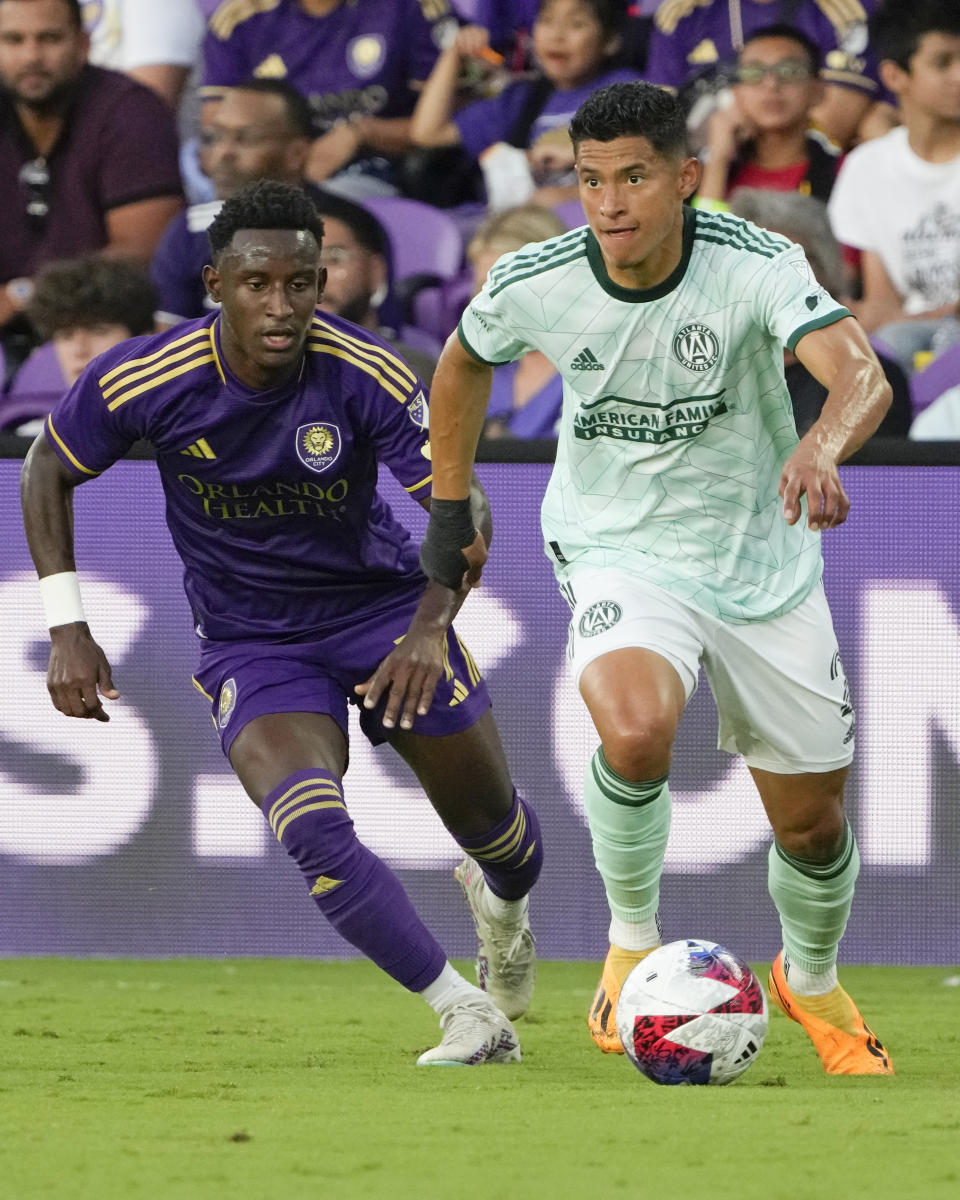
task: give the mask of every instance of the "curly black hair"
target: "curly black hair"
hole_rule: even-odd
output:
[[[322,219],[309,196],[299,187],[274,180],[260,180],[244,186],[225,202],[207,232],[215,262],[230,244],[236,232],[243,229],[289,230],[310,232],[320,248],[324,232]]]
[[[592,93],[579,107],[570,124],[570,137],[575,147],[584,140],[608,142],[620,137],[645,137],[657,152],[665,157],[686,157],[688,150],[686,121],[683,108],[675,96],[658,86],[641,81],[610,84]]]
[[[128,328],[132,337],[150,333],[154,328],[154,316],[159,300],[146,268],[138,262],[88,255],[73,259],[55,261],[41,268],[35,277],[34,293],[26,308],[26,315],[31,323],[46,340],[55,334],[79,328],[90,328],[102,324],[115,324]]]

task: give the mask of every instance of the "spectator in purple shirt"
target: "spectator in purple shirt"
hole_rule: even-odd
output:
[[[315,309],[324,284],[321,220],[301,189],[264,180],[227,200],[210,230],[212,260],[203,277],[222,311],[155,337],[134,339],[94,360],[47,422],[23,464],[23,507],[28,543],[38,571],[51,643],[48,683],[54,706],[66,716],[108,721],[101,698],[117,699],[109,664],[85,620],[74,559],[71,501],[73,488],[110,467],[141,437],[152,442],[166,498],[165,518],[185,569],[185,587],[200,635],[195,683],[209,702],[224,755],[299,871],[320,913],[339,934],[438,1013],[444,1038],[418,1058],[419,1065],[474,1065],[520,1061],[520,1047],[511,1020],[527,1009],[536,967],[526,901],[540,871],[542,848],[537,817],[513,787],[483,679],[450,624],[472,582],[467,568],[457,591],[426,580],[418,564],[417,546],[377,491],[378,465],[388,467],[412,498],[430,509],[432,484],[426,398],[418,377],[375,334]],[[388,743],[410,765],[466,859],[457,870],[483,945],[482,991],[455,971],[391,870],[357,839],[345,798],[349,701],[359,706],[361,731],[374,744]],[[419,701],[401,706],[384,676],[416,679]],[[489,503],[476,482],[471,516],[490,537]]]
[[[866,18],[877,0],[665,0],[657,7],[644,70],[645,80],[679,90],[699,78],[706,90],[713,87],[714,72],[721,71],[717,83],[723,83],[723,68],[732,71],[745,40],[763,27],[783,23],[798,29],[819,48],[823,67],[820,75],[825,85],[824,97],[813,114],[815,123],[840,148],[847,149],[864,129],[882,133],[896,121],[879,81],[877,60],[870,50]]]
[[[308,164],[307,176],[318,184],[334,179],[336,189],[354,197],[397,191],[396,160],[411,148],[409,121],[419,86],[432,69],[444,31],[456,25],[445,0],[281,0],[268,6],[254,6],[246,0],[224,0],[211,17],[203,49],[205,93],[255,77],[284,78],[309,99],[313,111],[315,139]]]
[[[577,107],[593,90],[611,83],[637,79],[637,72],[613,66],[625,15],[623,0],[541,0],[533,27],[533,43],[541,74],[533,78],[517,78],[494,98],[478,100],[455,112],[462,62],[482,52],[486,42],[475,27],[466,27],[441,55],[415,108],[411,130],[414,142],[423,147],[461,146],[480,161],[486,176],[488,199],[492,207],[507,207],[530,199],[547,207],[577,198],[572,147],[565,131]],[[501,161],[509,173],[520,177],[502,187],[499,174]]]
[[[31,293],[31,277],[45,262],[93,251],[148,262],[164,229],[183,202],[177,156],[177,137],[172,113],[153,91],[123,74],[87,65],[88,37],[83,31],[78,0],[0,0],[0,328],[19,315]]]

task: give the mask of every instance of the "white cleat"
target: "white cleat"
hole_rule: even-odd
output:
[[[420,1055],[416,1065],[455,1066],[471,1066],[492,1063],[520,1062],[522,1055],[516,1031],[500,1010],[486,997],[478,996],[474,999],[467,999],[448,1010],[441,1018],[440,1024],[444,1035],[440,1044]]]
[[[474,919],[479,941],[476,970],[479,987],[489,994],[508,1019],[513,1020],[523,1015],[529,1006],[533,993],[536,975],[535,940],[531,932],[526,911],[521,925],[500,921],[490,916],[483,902],[484,880],[481,868],[474,859],[466,857],[453,873],[460,884]]]

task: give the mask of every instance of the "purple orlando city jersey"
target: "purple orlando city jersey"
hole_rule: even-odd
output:
[[[309,14],[294,0],[255,5],[245,0],[224,0],[211,18],[203,49],[205,87],[210,89],[237,84],[253,76],[285,79],[309,99],[314,115],[315,133],[322,134],[338,119],[355,113],[385,117],[410,115],[417,97],[414,88],[427,78],[437,58],[444,30],[455,24],[445,0],[348,0],[325,15]]]
[[[232,376],[220,348],[219,314],[184,323],[161,335],[132,339],[96,358],[48,419],[45,434],[69,470],[85,478],[104,471],[141,438],[153,444],[166,497],[166,521],[185,567],[185,587],[201,636],[221,640],[295,641],[348,628],[363,614],[385,611],[424,587],[416,546],[376,490],[378,462],[386,465],[415,500],[431,495],[426,393],[419,379],[384,341],[351,323],[318,311],[312,325],[301,370],[293,380],[271,391],[256,392]]]

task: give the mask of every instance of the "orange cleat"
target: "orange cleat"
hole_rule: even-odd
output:
[[[600,982],[589,1011],[587,1022],[591,1037],[604,1053],[624,1054],[624,1049],[617,1031],[617,1003],[622,985],[632,968],[651,951],[632,952],[611,945],[604,963]]]
[[[839,989],[849,1003],[856,1032],[851,1034],[804,1010],[800,999],[792,993],[787,984],[782,950],[774,962],[769,975],[768,990],[771,1001],[790,1019],[799,1023],[810,1038],[826,1072],[835,1075],[894,1075],[893,1063],[883,1045],[864,1021],[853,1002],[843,989]]]

